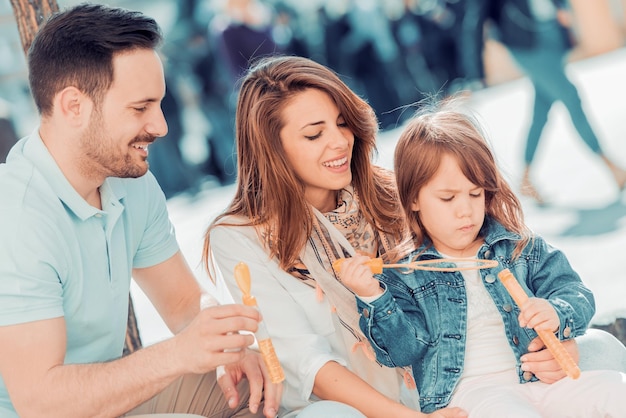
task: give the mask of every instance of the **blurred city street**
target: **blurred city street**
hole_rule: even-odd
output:
[[[605,324],[626,315],[626,273],[621,259],[626,253],[626,193],[620,193],[605,166],[585,146],[575,131],[564,109],[558,103],[553,109],[533,167],[533,179],[540,192],[549,202],[541,208],[528,199],[522,198],[529,226],[567,254],[573,266],[596,295],[597,312],[593,324]],[[624,128],[626,87],[626,49],[619,50],[570,64],[567,70],[579,89],[585,108],[607,154],[622,166],[626,165],[626,132]],[[523,78],[473,93],[468,103],[484,123],[500,166],[517,192],[522,174],[524,140],[531,115],[532,95],[529,82]],[[200,263],[204,230],[209,221],[228,204],[236,185],[222,187],[210,184],[195,194],[179,194],[168,201],[171,219],[176,227],[181,247],[203,286],[227,302],[229,297],[220,281],[215,287],[208,279]],[[170,335],[165,326],[140,290],[133,284],[132,292],[144,346]],[[378,163],[391,168],[394,144],[403,126],[380,134]]]

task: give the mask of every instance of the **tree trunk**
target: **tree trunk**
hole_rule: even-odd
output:
[[[59,10],[58,4],[56,0],[10,0],[13,9],[17,24],[23,49],[26,54],[42,22],[51,14]],[[124,355],[131,353],[142,346],[133,305],[132,299],[129,294],[129,307],[126,338],[124,350]]]
[[[17,23],[18,28],[23,49],[26,54],[39,27],[46,17],[59,10],[59,8],[56,0],[10,0]]]

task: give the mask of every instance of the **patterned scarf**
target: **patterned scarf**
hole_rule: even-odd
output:
[[[347,347],[351,347],[351,364],[361,365],[357,373],[380,391],[393,399],[399,399],[398,375],[391,368],[386,368],[375,361],[375,355],[368,340],[359,328],[359,316],[354,293],[341,283],[337,274],[332,267],[332,263],[338,259],[352,256],[358,253],[366,254],[372,257],[381,256],[391,249],[393,238],[377,232],[366,220],[359,209],[359,202],[357,194],[350,186],[340,192],[338,208],[323,215],[313,207],[313,231],[300,257],[304,265],[296,269],[291,273],[318,290],[318,298],[327,297],[331,307],[342,326],[342,334]],[[409,389],[415,387],[409,370],[401,369],[401,375]]]

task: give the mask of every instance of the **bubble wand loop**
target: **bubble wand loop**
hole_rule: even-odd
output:
[[[474,270],[497,267],[499,264],[497,260],[493,260],[470,258],[457,258],[431,259],[416,261],[400,264],[383,264],[382,258],[374,258],[367,261],[365,265],[369,266],[373,274],[381,274],[384,268],[398,268],[408,270],[442,271],[447,272],[470,270]],[[439,266],[443,263],[471,263],[472,265],[448,267]],[[338,273],[344,260],[344,258],[335,261],[332,266]]]
[[[562,368],[570,378],[577,379],[581,373],[579,368],[562,344],[553,333],[548,330],[539,330],[535,330],[547,348],[552,354]],[[504,269],[497,275],[517,305],[521,307],[528,297],[513,275],[508,269]]]
[[[258,324],[258,328],[255,335],[262,357],[269,373],[271,382],[276,384],[282,382],[285,378],[284,373],[274,349],[273,345],[266,327],[262,319]],[[242,299],[244,305],[253,307],[258,310],[258,306],[255,297],[250,294],[251,286],[251,280],[248,267],[245,263],[241,262],[234,267],[234,276],[239,288],[243,292]]]

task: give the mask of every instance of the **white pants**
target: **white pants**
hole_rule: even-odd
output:
[[[578,379],[564,378],[552,385],[541,382],[520,384],[515,372],[506,372],[493,375],[465,379],[456,389],[449,406],[459,406],[469,412],[469,418],[536,418],[617,418],[626,416],[626,374],[612,370],[598,370],[594,371],[583,371]]]

